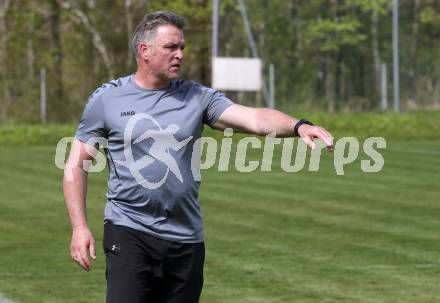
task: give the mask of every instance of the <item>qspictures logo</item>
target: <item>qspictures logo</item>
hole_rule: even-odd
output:
[[[171,154],[171,150],[177,151],[187,145],[192,138],[191,136],[179,142],[174,135],[179,131],[180,127],[175,124],[171,124],[164,128],[151,116],[145,113],[139,113],[130,118],[125,129],[124,136],[124,149],[125,161],[116,160],[117,163],[128,168],[131,174],[139,184],[149,189],[155,189],[161,186],[167,179],[169,172],[173,173],[179,181],[183,183],[183,177],[176,160]],[[149,181],[142,175],[141,171],[156,161],[159,161],[166,165],[166,171],[160,180],[155,182]],[[132,145],[139,144],[148,139],[154,140],[149,149],[148,153],[138,160],[135,160]],[[157,129],[151,129],[147,130],[132,143],[133,131],[137,123],[142,120],[151,121]]]
[[[192,175],[195,181],[201,181],[200,170],[212,168],[217,162],[217,171],[228,171],[232,161],[237,171],[243,173],[248,173],[256,171],[271,172],[274,166],[275,150],[276,146],[281,147],[280,168],[287,173],[299,172],[304,169],[308,158],[308,171],[319,171],[322,151],[326,146],[322,141],[316,140],[316,149],[310,152],[310,158],[306,157],[309,149],[302,139],[292,138],[276,138],[275,132],[261,138],[251,136],[241,137],[236,144],[235,153],[235,161],[231,160],[233,152],[233,130],[229,128],[223,131],[223,138],[217,140],[211,137],[202,137],[194,140],[193,136],[189,136],[179,141],[175,135],[182,129],[178,124],[170,124],[164,127],[153,117],[145,113],[139,113],[131,116],[125,128],[124,135],[123,160],[116,158],[115,163],[128,169],[131,175],[138,184],[148,189],[156,189],[163,185],[172,173],[182,184],[185,176]],[[385,162],[383,157],[378,150],[386,148],[386,140],[381,137],[369,137],[362,143],[354,137],[342,137],[335,142],[333,154],[333,165],[336,175],[345,175],[344,167],[358,159],[361,147],[364,155],[360,162],[360,169],[366,173],[377,173],[383,169]],[[68,180],[73,178],[72,172],[65,168],[65,162],[68,144],[73,141],[73,137],[65,137],[59,141],[56,148],[55,165],[60,169],[65,169],[65,175]],[[103,154],[90,149],[89,154],[94,157],[95,163],[89,160],[82,162],[83,169],[89,172],[99,172],[105,169],[107,161]],[[86,142],[90,146],[98,145],[103,148],[108,148],[108,139],[100,137],[95,137]],[[152,127],[146,130],[135,138],[134,128],[142,121],[147,121]],[[136,145],[144,143],[149,142],[147,152],[139,157],[135,158]],[[152,172],[150,168],[155,162],[159,162],[166,167],[161,176],[157,176],[157,171]],[[191,158],[177,158],[175,153],[183,148],[191,150]],[[191,161],[191,174],[182,174],[181,161]],[[251,149],[255,151],[261,151],[261,159],[248,159]],[[153,173],[156,178],[151,179]],[[297,140],[295,152],[295,140]]]

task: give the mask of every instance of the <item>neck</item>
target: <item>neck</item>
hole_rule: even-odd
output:
[[[134,76],[134,81],[135,79],[136,84],[143,88],[148,89],[160,89],[168,87],[170,84],[170,80],[168,79],[160,79],[155,76],[150,72],[146,71],[142,71],[138,69]]]

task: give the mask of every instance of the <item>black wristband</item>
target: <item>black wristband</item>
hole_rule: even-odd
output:
[[[310,125],[314,125],[313,123],[305,119],[300,119],[295,125],[293,131],[294,129],[294,135],[298,137],[299,137],[299,135],[298,130],[301,125],[305,124]]]

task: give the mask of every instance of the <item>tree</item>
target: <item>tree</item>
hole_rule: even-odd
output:
[[[6,66],[6,46],[8,42],[9,38],[8,32],[5,19],[10,5],[10,0],[0,0],[0,35],[1,39],[0,48],[0,65],[4,68],[0,68],[0,75],[3,97],[3,101],[0,105],[0,115],[3,121],[6,119],[6,114],[8,107],[9,102],[10,104],[10,98],[8,88],[8,83],[6,73],[7,72],[4,67]]]

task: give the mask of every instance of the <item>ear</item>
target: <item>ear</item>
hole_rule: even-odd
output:
[[[150,48],[145,42],[141,42],[139,45],[139,50],[138,48],[139,53],[139,57],[144,60],[148,60],[150,52]]]

